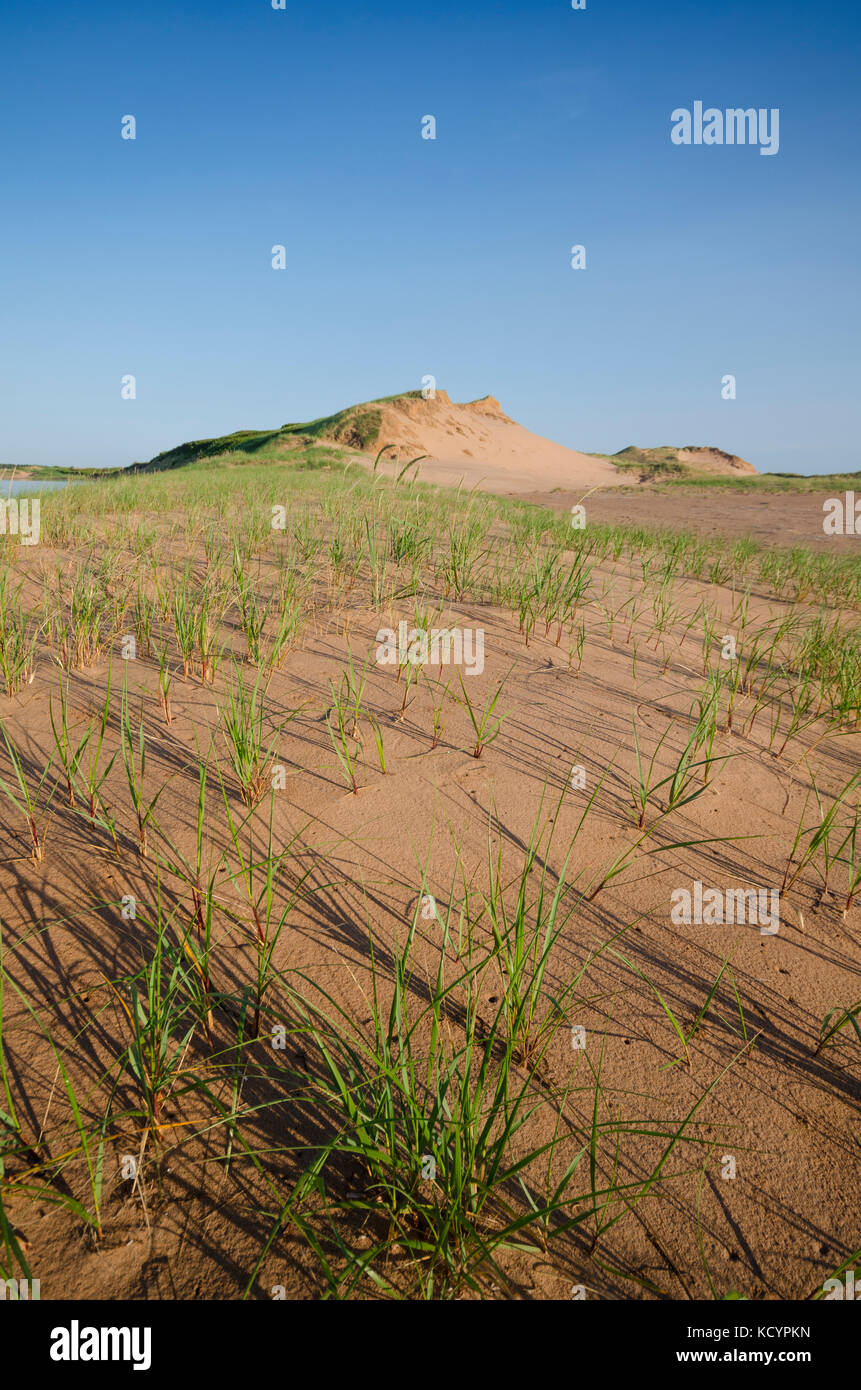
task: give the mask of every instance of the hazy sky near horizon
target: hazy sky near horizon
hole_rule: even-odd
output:
[[[6,2],[0,22],[0,175],[3,191],[0,327],[0,462],[122,466],[187,440],[316,417],[361,400],[417,388],[428,373],[458,401],[492,393],[526,427],[579,450],[614,452],[629,444],[716,444],[766,469],[813,472],[861,468],[859,310],[858,0],[731,0],[721,3],[592,0],[576,12],[568,0],[358,0],[287,0],[283,12],[264,0]],[[764,157],[756,146],[674,146],[670,113],[698,101],[713,107],[780,108],[779,153]],[[571,270],[572,245],[586,246],[586,270]],[[273,245],[287,246],[287,270],[271,268]],[[437,140],[421,139],[422,116],[436,117]],[[136,400],[120,398],[124,375],[136,376]],[[121,139],[121,118],[136,117],[136,140]],[[724,375],[737,377],[737,399],[721,398]]]

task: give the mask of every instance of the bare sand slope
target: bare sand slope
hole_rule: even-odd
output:
[[[383,406],[379,441],[394,445],[389,470],[420,454],[426,455],[419,466],[419,476],[425,481],[451,485],[463,481],[484,491],[520,494],[562,488],[571,489],[614,486],[629,479],[606,460],[572,450],[533,433],[507,416],[496,399],[489,396],[468,404],[454,404],[445,391],[437,390],[433,399],[402,398]]]

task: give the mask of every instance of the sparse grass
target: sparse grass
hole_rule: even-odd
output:
[[[495,716],[494,712],[506,683],[514,666],[500,681],[494,693],[488,697],[483,707],[473,703],[460,671],[457,672],[463,696],[462,703],[468,714],[475,736],[475,743],[473,749],[473,757],[477,759],[481,757],[483,750],[498,737],[506,715]]]
[[[0,730],[0,779],[7,839],[42,864],[48,829],[94,878],[108,865],[140,909],[119,926],[114,896],[97,920],[117,959],[36,1018],[19,993],[29,947],[51,923],[29,923],[0,958],[0,1274],[30,1269],[9,1211],[13,1199],[57,1203],[97,1241],[111,1219],[109,1158],[118,1143],[141,1158],[135,1200],[160,1195],[165,1152],[195,1151],[198,1182],[242,1172],[242,1206],[261,1243],[246,1291],[287,1230],[302,1240],[324,1295],[444,1298],[514,1292],[521,1261],[572,1261],[581,1272],[662,1296],[676,1275],[662,1254],[659,1274],[622,1261],[616,1238],[672,1192],[696,1227],[709,1292],[727,1286],[703,1255],[702,1160],[715,1146],[696,1118],[729,1070],[761,1066],[759,996],[732,949],[690,975],[649,938],[655,911],[626,915],[616,890],[645,883],[666,864],[711,863],[742,836],[716,834],[707,822],[731,757],[785,778],[792,806],[783,889],[808,912],[814,887],[836,930],[858,925],[858,773],[845,766],[861,719],[860,560],[623,526],[573,529],[539,507],[430,489],[402,469],[346,470],[344,451],[319,444],[332,420],[184,446],[146,473],[79,485],[45,509],[46,562],[34,551],[0,574],[0,683],[10,704]],[[565,788],[552,810],[492,805],[484,860],[455,846],[448,906],[432,920],[400,915],[401,867],[385,859],[386,816],[413,757],[432,779],[467,747],[482,797],[497,766],[525,769],[525,787],[558,785],[587,701],[594,705],[587,795]],[[405,603],[422,632],[441,621],[483,619],[519,651],[516,712],[511,676],[499,659],[481,679],[405,668],[393,680],[351,652]],[[22,1011],[50,1043],[57,1090],[44,1132],[30,1123],[16,1057]],[[631,720],[622,757],[606,751],[595,672],[613,660],[631,671]],[[622,1086],[613,1020],[635,1008],[648,1017],[658,1061]],[[272,779],[287,725],[297,766],[327,809],[314,818]],[[837,1038],[859,1037],[859,1005],[836,1004],[824,1017],[816,1050],[825,1073]],[[551,690],[562,692],[550,768],[537,767],[528,709],[548,706]],[[345,840],[375,865],[346,868],[326,821],[332,805],[362,826]],[[120,693],[112,689],[111,662],[126,630],[138,639]],[[30,698],[46,707],[49,754],[24,732]],[[336,421],[345,444],[373,437],[374,411]],[[298,647],[308,644],[325,675],[296,691]],[[589,1017],[590,1048],[574,1054],[569,1031]],[[332,749],[349,793],[374,786],[357,801],[332,786]],[[165,790],[174,782],[185,794],[168,823]],[[272,530],[270,508],[288,501],[288,528]],[[442,781],[443,800],[462,808],[459,783]],[[737,661],[722,660],[721,639],[736,635]]]
[[[0,790],[17,813],[25,829],[27,842],[34,863],[40,863],[43,859],[49,819],[49,809],[51,794],[43,795],[49,780],[50,762],[38,778],[27,767],[20,751],[11,738],[5,726],[0,721],[0,734],[12,771],[12,783],[0,776]]]
[[[246,682],[240,668],[236,665],[234,688],[228,691],[227,701],[220,711],[221,730],[230,765],[243,803],[252,808],[260,802],[267,787],[281,731],[298,712],[294,711],[278,725],[273,727],[265,709],[265,689],[260,672],[253,684]]]
[[[38,629],[23,610],[20,597],[21,584],[12,592],[9,572],[0,572],[0,683],[10,699],[32,682],[35,671],[35,654],[39,634]]]

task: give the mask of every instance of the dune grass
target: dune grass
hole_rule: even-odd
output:
[[[610,1235],[674,1183],[701,1177],[714,1158],[698,1114],[755,1043],[728,957],[693,1020],[686,1022],[621,942],[636,923],[615,924],[572,965],[562,944],[611,884],[645,873],[661,854],[727,840],[690,835],[680,815],[722,776],[736,739],[761,737],[761,755],[782,771],[861,727],[861,560],[609,525],[574,531],[550,511],[368,473],[311,450],[282,466],[215,467],[225,449],[263,453],[272,437],[251,434],[214,443],[204,465],[79,485],[44,506],[42,548],[27,553],[0,541],[0,784],[16,854],[40,866],[50,857],[54,824],[83,836],[89,853],[143,875],[133,917],[137,959],[75,999],[84,1022],[71,1040],[59,1005],[33,1005],[18,982],[27,933],[2,941],[0,974],[0,1275],[29,1271],[9,1205],[39,1200],[63,1207],[98,1245],[117,1178],[113,1154],[136,1154],[137,1193],[160,1181],[167,1154],[208,1142],[207,1164],[254,1173],[264,1236],[242,1292],[252,1295],[265,1260],[289,1230],[304,1242],[324,1296],[449,1297],[513,1293],[512,1268],[574,1240],[580,1267],[628,1281],[633,1292],[666,1295],[666,1284],[615,1267]],[[556,815],[575,798],[565,770],[553,813],[540,809],[520,860],[489,825],[481,870],[458,855],[428,956],[420,890],[400,938],[381,946],[370,918],[361,925],[366,972],[344,992],[283,954],[293,923],[345,888],[331,846],[309,850],[304,827],[283,841],[275,834],[274,798],[305,708],[272,701],[271,683],[309,631],[340,631],[346,655],[321,696],[324,736],[315,770],[351,802],[392,774],[386,739],[428,698],[425,753],[441,757],[446,745],[485,762],[507,726],[510,671],[477,694],[432,670],[388,677],[389,708],[369,688],[373,646],[354,657],[350,623],[361,614],[410,614],[423,629],[466,603],[474,613],[504,614],[524,655],[567,652],[570,684],[596,643],[630,657],[633,706],[643,661],[692,681],[693,703],[649,726],[632,708],[629,773],[610,765],[580,803],[578,828],[613,811],[628,837],[597,862],[579,863],[576,837],[554,872],[549,862]],[[575,1055],[563,1089],[548,1081],[548,1060],[602,997],[593,971],[600,960],[645,985],[670,1037],[670,1069],[683,1062],[694,1088],[670,1117],[646,1093],[622,1098],[607,1086],[603,1038]],[[784,890],[812,884],[838,896],[844,916],[858,908],[858,772],[825,797],[811,772],[811,791],[788,849]],[[5,1059],[25,1023],[42,1030],[55,1060],[61,1098],[44,1130],[34,1127]],[[53,749],[41,765],[13,725],[34,672],[48,682]],[[730,981],[729,1047],[718,1073],[699,1083],[691,1058]],[[210,734],[176,746],[172,697],[185,688],[211,700]],[[828,1060],[840,1039],[858,1031],[858,1004],[835,1004],[810,1050]],[[91,1033],[110,1037],[114,1054],[85,1082],[76,1075],[74,1046]],[[191,841],[174,843],[163,811],[177,780],[186,789]],[[754,593],[790,610],[765,622],[750,617]],[[290,1126],[284,1141],[260,1142],[262,1116]],[[109,899],[75,909],[118,918]],[[700,582],[699,604],[687,607],[680,585]],[[130,632],[139,647],[115,679]],[[729,616],[711,589],[720,584],[733,596]],[[722,656],[729,625],[738,647],[733,661]],[[96,670],[103,679],[96,693],[82,683]]]

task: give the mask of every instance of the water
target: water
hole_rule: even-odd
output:
[[[11,492],[8,480],[0,478],[0,498],[7,498],[11,496],[27,496],[34,495],[38,491],[53,491],[63,489],[68,486],[69,482],[77,480],[57,479],[45,480],[40,482],[36,477],[27,479],[14,479],[11,484]]]

